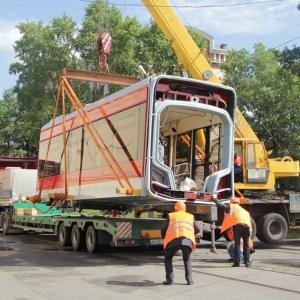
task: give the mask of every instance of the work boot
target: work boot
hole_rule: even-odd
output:
[[[191,275],[187,276],[185,277],[187,278],[185,278],[187,282],[187,285],[192,285],[193,284],[193,280]]]
[[[162,282],[164,283],[162,284],[167,285],[171,285],[174,283],[171,281],[166,281],[168,280]]]
[[[234,267],[240,267],[240,264],[239,263],[235,263],[231,266]]]

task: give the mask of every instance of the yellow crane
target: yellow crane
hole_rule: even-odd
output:
[[[267,156],[271,151],[266,151],[264,143],[260,141],[238,108],[237,108],[235,119],[235,151],[242,157],[242,178],[240,182],[235,182],[235,187],[236,191],[241,191],[240,195],[241,197],[240,202],[250,213],[255,220],[257,227],[257,235],[259,239],[265,242],[275,243],[281,241],[286,236],[289,224],[297,223],[299,220],[291,209],[292,206],[300,207],[300,201],[299,197],[293,196],[279,196],[269,192],[270,190],[275,191],[276,178],[291,177],[299,176],[299,162],[289,157],[277,158],[272,159]],[[172,46],[177,56],[179,64],[184,74],[188,72],[193,78],[213,82],[217,84],[222,84],[220,80],[216,75],[203,54],[169,4],[167,0],[143,0],[144,4],[161,30]],[[250,197],[244,197],[242,193],[249,192]]]

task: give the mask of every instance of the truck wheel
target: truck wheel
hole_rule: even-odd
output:
[[[83,231],[79,228],[77,224],[74,224],[72,228],[71,235],[71,242],[73,249],[77,251],[78,250],[81,248],[82,248],[84,236],[83,235]]]
[[[262,236],[261,227],[262,229],[261,225],[261,221],[263,217],[264,216],[260,216],[260,217],[256,219],[256,223],[257,227],[256,237],[261,241],[262,241]]]
[[[262,217],[259,223],[259,232],[258,237],[261,241],[265,243],[269,243],[273,244],[278,243],[284,240],[288,232],[288,225],[284,217],[279,214],[275,213],[270,213]]]
[[[8,212],[4,212],[3,216],[2,217],[2,225],[3,233],[4,235],[8,235],[9,233],[9,217],[7,213]]]
[[[203,236],[202,239],[207,241],[211,241],[211,232],[203,232]],[[223,234],[221,234],[219,229],[215,229],[215,241],[219,240],[222,235]]]
[[[98,238],[97,233],[93,225],[91,225],[87,228],[86,235],[86,247],[89,253],[93,253],[97,251],[98,249]]]
[[[59,227],[58,228],[58,242],[61,247],[63,247],[70,246],[71,242],[71,232],[70,228],[65,226],[64,223],[60,223]]]
[[[229,242],[230,241],[231,241],[228,235],[227,229],[224,233],[223,231],[223,236],[225,239],[225,240]]]
[[[257,233],[257,228],[255,220],[251,217],[250,218],[252,230],[250,237],[252,241],[253,241],[253,240],[255,237]]]

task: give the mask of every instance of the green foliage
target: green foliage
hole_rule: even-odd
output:
[[[284,69],[288,70],[293,74],[299,77],[300,77],[300,47],[296,47],[294,44],[293,49],[288,49],[287,47],[281,52],[280,61],[280,62],[284,68]]]
[[[22,36],[20,40],[16,41],[14,48],[18,61],[10,65],[10,73],[19,75],[14,91],[19,110],[23,112],[22,119],[28,128],[35,128],[30,133],[28,137],[28,143],[32,146],[30,151],[36,155],[38,150],[38,145],[39,133],[36,129],[41,127],[52,118],[57,91],[59,76],[62,69],[66,67],[75,68],[79,65],[74,48],[74,35],[76,31],[76,23],[70,18],[65,15],[61,18],[54,18],[49,25],[44,26],[42,22],[31,22],[21,23],[17,26]]]
[[[240,51],[231,50],[227,61],[223,66],[226,73],[224,84],[232,86],[236,90],[238,98],[238,107],[247,119],[253,129],[256,133],[260,140],[264,141],[267,149],[274,151],[274,157],[289,155],[297,159],[300,157],[300,140],[299,131],[300,127],[299,102],[299,79],[287,70],[281,67],[279,62],[280,54],[278,51],[266,50],[264,45],[260,43],[254,46],[254,51],[253,55],[244,49]]]
[[[0,117],[1,121],[0,132],[0,156],[25,156],[26,154],[30,154],[31,147],[29,144],[30,131],[29,129],[33,130],[32,128],[28,128],[24,120],[22,113],[19,108],[18,102],[11,91],[6,91],[4,94],[4,99],[0,103]]]

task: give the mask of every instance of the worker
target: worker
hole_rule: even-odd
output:
[[[234,261],[234,238],[233,231],[232,227],[228,230],[227,234],[229,241],[226,246],[228,253],[230,257],[229,261],[230,260]],[[240,259],[244,260],[243,259],[242,246],[240,249]]]
[[[235,242],[234,241],[233,229],[232,227],[228,230],[227,234],[229,241],[226,246],[228,253],[230,257],[229,261],[234,261],[234,246]],[[249,244],[250,254],[254,253],[255,251],[253,242],[251,238],[249,238]],[[240,243],[240,260],[244,261],[243,254],[243,241],[241,238]],[[251,263],[251,259],[250,257],[250,261]]]
[[[251,223],[250,214],[244,209],[240,206],[237,198],[233,198],[230,203],[221,203],[217,198],[214,194],[213,199],[218,208],[224,211],[224,217],[221,229],[221,233],[227,230],[232,227],[233,228],[234,242],[234,263],[232,267],[240,267],[240,240],[243,239],[243,256],[246,267],[251,267],[250,256],[250,251],[248,242],[250,237],[251,227]]]
[[[185,202],[179,201],[174,205],[175,212],[169,214],[161,229],[161,234],[164,239],[164,243],[165,255],[164,260],[166,275],[166,281],[163,282],[164,285],[170,285],[174,282],[174,277],[172,260],[174,255],[180,250],[181,250],[183,256],[183,260],[185,269],[185,278],[188,285],[193,285],[192,272],[192,268],[190,258],[191,253],[196,249],[195,235],[199,233],[201,229],[199,225],[195,220],[193,215],[186,212],[186,207]]]
[[[242,160],[240,156],[235,152],[234,155],[234,181],[237,182],[242,182]]]

